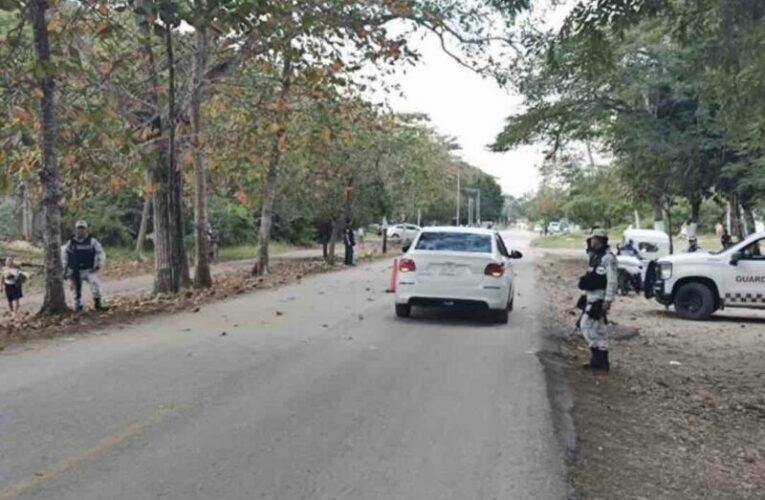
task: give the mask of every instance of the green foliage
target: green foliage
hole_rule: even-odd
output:
[[[20,215],[17,210],[17,204],[12,197],[3,197],[0,201],[0,238],[13,240],[22,239],[21,230]]]
[[[257,231],[254,217],[251,210],[238,202],[218,196],[213,196],[209,198],[208,211],[209,221],[221,245],[225,246],[238,245],[252,242],[256,240]]]
[[[62,217],[62,235],[66,240],[73,235],[75,221],[82,219],[87,220],[89,227],[89,232],[105,245],[115,247],[131,247],[134,243],[140,219],[141,203],[139,199],[129,193],[124,193],[119,196],[94,196],[86,199],[79,209],[65,211]]]

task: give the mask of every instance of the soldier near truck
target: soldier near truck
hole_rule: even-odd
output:
[[[588,259],[588,266],[585,274],[580,278],[579,288],[586,293],[580,298],[579,305],[582,310],[582,314],[579,323],[580,330],[590,349],[590,361],[585,367],[596,373],[607,373],[610,367],[606,327],[608,322],[607,315],[615,298],[617,290],[618,267],[616,258],[608,247],[608,235],[603,229],[594,229],[587,239]]]

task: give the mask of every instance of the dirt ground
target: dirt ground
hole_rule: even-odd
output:
[[[567,364],[568,385],[574,396],[574,418],[577,436],[573,481],[579,498],[589,500],[765,499],[765,312],[752,310],[735,309],[716,314],[709,322],[692,322],[676,318],[673,311],[640,296],[620,297],[614,305],[610,319],[615,322],[610,351],[612,370],[609,376],[594,376],[580,366],[588,361],[588,352],[581,337],[569,336],[578,314],[574,307],[579,294],[575,284],[584,267],[581,260],[556,256],[540,261],[542,282],[552,301]]]

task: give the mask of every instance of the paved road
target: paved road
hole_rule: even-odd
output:
[[[73,500],[208,499],[309,500],[565,499],[564,449],[555,437],[543,368],[533,352],[541,346],[540,301],[528,260],[517,264],[520,292],[509,326],[488,325],[471,318],[418,313],[410,320],[396,320],[391,296],[383,293],[388,276],[387,264],[377,263],[342,272],[312,277],[298,285],[262,292],[203,307],[201,311],[151,319],[69,341],[51,341],[0,355],[0,498]]]

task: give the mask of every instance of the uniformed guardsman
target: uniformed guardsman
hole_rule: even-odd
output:
[[[352,222],[349,217],[346,221],[344,232],[345,261],[345,265],[349,266],[353,266],[355,242],[354,231],[352,226]]]
[[[70,279],[75,301],[75,309],[79,312],[83,311],[82,294],[82,282],[86,280],[89,284],[94,303],[95,309],[99,310],[103,308],[101,286],[98,273],[105,263],[106,256],[102,246],[94,237],[88,234],[88,226],[86,221],[80,219],[75,226],[75,236],[63,247],[63,262],[66,276]]]
[[[591,357],[586,367],[595,372],[608,372],[610,366],[608,356],[608,345],[606,335],[607,314],[616,296],[618,280],[618,270],[617,259],[610,250],[608,244],[608,234],[602,229],[593,229],[587,239],[588,257],[589,261],[586,273],[580,278],[579,287],[585,293],[580,300],[580,307],[584,309],[580,322],[580,330],[590,349]]]
[[[688,239],[689,247],[688,245],[687,253],[692,253],[701,251],[701,247],[699,246],[697,237],[695,236],[690,236]]]

